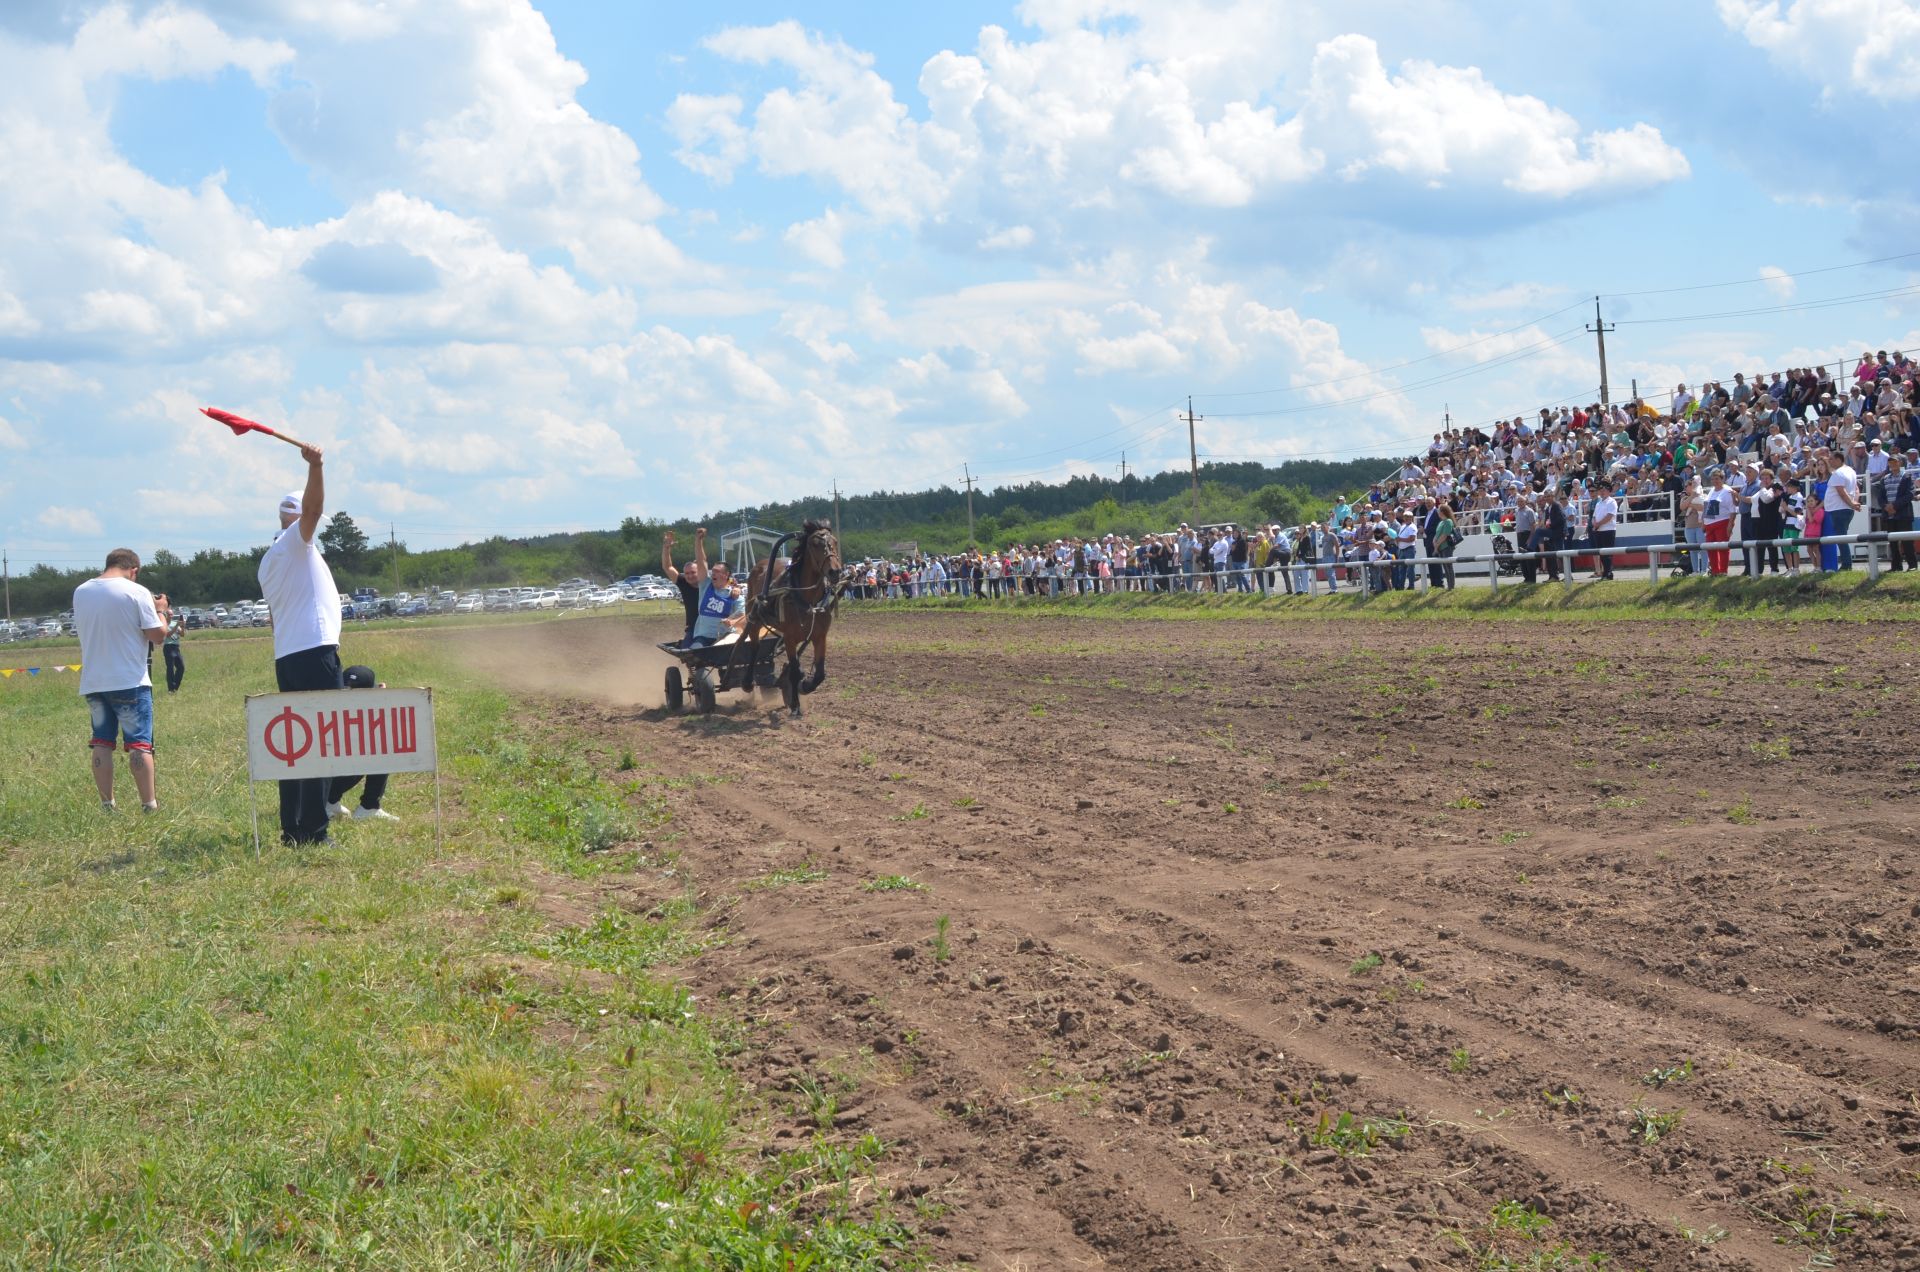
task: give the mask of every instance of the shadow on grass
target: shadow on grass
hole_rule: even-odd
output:
[[[220,863],[237,852],[251,856],[253,852],[251,822],[243,823],[237,833],[230,827],[172,827],[162,832],[155,842],[155,854],[172,865],[202,868]],[[262,814],[261,835],[264,849],[270,835],[276,841],[279,834],[277,807]]]

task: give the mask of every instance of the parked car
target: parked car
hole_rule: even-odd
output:
[[[476,594],[458,598],[454,605],[454,613],[471,613],[483,611],[486,605],[486,599]]]

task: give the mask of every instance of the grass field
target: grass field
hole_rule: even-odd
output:
[[[101,813],[87,776],[85,711],[70,673],[0,683],[0,1032],[0,1268],[569,1268],[595,1266],[781,1269],[911,1266],[908,1232],[869,1187],[881,1144],[827,1133],[766,1148],[765,1110],[727,1071],[737,1031],[651,969],[710,940],[672,855],[642,836],[670,842],[671,801],[635,767],[623,789],[597,773],[576,747],[446,661],[429,633],[356,631],[350,653],[392,683],[436,686],[447,787],[445,842],[436,850],[430,778],[398,778],[387,802],[400,824],[338,826],[336,848],[303,854],[276,843],[273,788],[259,788],[265,853],[249,841],[241,697],[273,688],[267,647],[242,640],[193,641],[184,692],[157,696],[158,816]],[[595,909],[555,919],[568,896],[589,896]],[[122,764],[121,807],[138,808]]]

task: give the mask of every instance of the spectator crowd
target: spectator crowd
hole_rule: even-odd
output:
[[[1673,526],[1677,572],[1726,575],[1736,556],[1716,543],[1778,541],[1738,551],[1742,573],[1853,569],[1855,550],[1843,542],[1798,548],[1799,539],[1912,529],[1920,453],[1920,369],[1904,351],[1862,352],[1856,366],[1809,367],[1676,387],[1663,410],[1640,398],[1607,406],[1551,407],[1486,426],[1445,429],[1358,498],[1338,500],[1324,521],[1292,526],[1188,526],[1141,536],[1114,535],[856,564],[853,594],[862,600],[957,594],[984,598],[1052,596],[1064,593],[1198,591],[1291,593],[1348,582],[1378,590],[1414,588],[1417,556],[1444,559],[1425,566],[1433,586],[1453,586],[1453,568],[1444,562],[1469,536],[1488,535],[1494,551],[1523,554],[1508,566],[1529,582],[1559,577],[1565,551],[1614,548],[1621,531],[1653,523]],[[1917,568],[1914,543],[1886,545],[1892,570]],[[1612,556],[1594,557],[1596,577],[1613,577]]]

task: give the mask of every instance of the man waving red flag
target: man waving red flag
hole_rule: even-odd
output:
[[[260,560],[258,579],[272,615],[276,680],[281,691],[345,688],[339,654],[340,610],[336,585],[315,538],[324,507],[323,457],[320,448],[302,444],[301,453],[309,468],[304,491],[288,493],[279,504],[281,532]],[[328,845],[327,778],[279,782],[282,840],[291,845]]]

